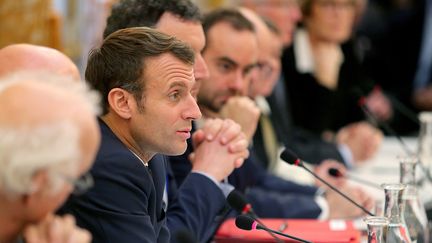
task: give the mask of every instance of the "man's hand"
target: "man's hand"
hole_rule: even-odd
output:
[[[207,121],[203,128],[194,133],[193,136],[195,151],[191,154],[190,159],[192,163],[192,171],[197,171],[205,173],[220,181],[226,177],[236,168],[240,167],[245,159],[249,156],[248,146],[248,142],[244,135],[241,131],[240,126],[231,120],[212,119]]]
[[[219,112],[221,117],[230,119],[234,121],[240,125],[242,130],[250,142],[256,130],[258,122],[260,115],[260,111],[253,100],[245,96],[236,96],[229,99]]]
[[[354,162],[359,162],[364,161],[371,158],[375,154],[379,147],[383,139],[383,135],[381,131],[366,122],[359,122],[348,125],[339,130],[336,136],[336,140],[338,144],[343,144],[347,145],[350,149],[353,156]]]
[[[330,209],[329,216],[330,219],[347,218],[354,218],[365,215],[366,213],[343,197],[335,192],[331,190],[327,190],[326,197]],[[341,187],[337,188],[341,191],[354,201],[366,209],[370,211],[374,206],[374,199],[359,187],[352,186],[347,183]]]
[[[365,104],[375,117],[376,117],[381,121],[386,121],[390,119],[393,115],[393,111],[391,103],[389,99],[384,95],[380,89],[375,88],[366,98],[366,102]]]
[[[31,243],[86,243],[91,242],[91,234],[87,231],[76,226],[74,216],[67,215],[63,217],[51,215],[49,215],[41,222],[35,225],[28,226],[24,231],[24,237],[26,242]]]

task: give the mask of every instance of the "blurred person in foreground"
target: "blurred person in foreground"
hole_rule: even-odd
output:
[[[69,216],[61,217],[53,215],[53,211],[60,207],[71,192],[82,193],[92,185],[90,177],[86,173],[92,165],[100,141],[100,137],[96,121],[98,96],[81,83],[62,75],[58,76],[47,72],[16,72],[9,75],[3,75],[0,80],[0,158],[0,226],[0,242],[75,242],[84,243],[90,242],[91,236],[87,231],[77,228],[73,217]]]
[[[0,50],[0,76],[19,71],[27,70],[27,71],[31,70],[36,71],[45,70],[49,72],[67,76],[80,81],[80,77],[78,69],[72,60],[58,50],[43,46],[22,43],[20,44],[12,44],[1,49]]]
[[[1,49],[0,50],[0,75],[5,77],[14,73],[23,71],[40,72],[46,72],[50,74],[56,74],[66,76],[64,77],[59,77],[59,80],[68,79],[66,80],[72,79],[79,82],[79,73],[77,68],[73,62],[65,55],[57,50],[47,47],[30,44],[20,43],[22,44],[12,44]],[[76,228],[74,219],[70,216],[68,216],[61,218],[57,216],[48,216],[45,220],[36,226],[32,226],[31,235],[30,237],[26,237],[27,242],[33,242],[37,240],[51,240],[46,238],[49,237],[56,241],[61,240],[56,236],[63,233],[66,238],[68,234],[74,235],[77,232],[85,237],[80,240],[81,237],[76,238],[76,242],[85,242],[89,241],[88,232]],[[50,236],[46,234],[46,230],[54,227],[58,230],[52,232],[55,234]]]

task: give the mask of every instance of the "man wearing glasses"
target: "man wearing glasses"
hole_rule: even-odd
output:
[[[52,215],[54,211],[61,205],[72,191],[81,191],[91,186],[91,180],[80,178],[92,165],[99,144],[100,138],[95,117],[98,109],[96,100],[90,97],[98,97],[80,82],[50,73],[29,72],[3,76],[0,80],[0,219],[0,242],[65,242],[90,243],[91,236],[87,231],[77,228],[74,219],[70,216],[61,217]]]
[[[68,242],[85,243],[90,242],[91,237],[88,232],[77,227],[72,216],[58,217],[51,213],[60,205],[69,193],[82,193],[92,185],[90,177],[85,172],[91,164],[99,142],[99,133],[95,125],[96,105],[96,94],[91,92],[80,82],[78,69],[70,59],[59,51],[46,47],[27,44],[14,44],[0,49],[0,134],[0,172],[0,221],[0,242],[19,242],[23,239],[27,242]],[[19,74],[23,69],[31,74]]]

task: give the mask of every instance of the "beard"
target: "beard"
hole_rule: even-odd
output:
[[[212,96],[206,95],[202,95],[202,93],[198,94],[198,105],[206,108],[213,112],[218,113],[222,108],[228,100],[236,95],[236,92],[231,90],[230,90],[222,92],[216,93],[215,94],[214,92]]]

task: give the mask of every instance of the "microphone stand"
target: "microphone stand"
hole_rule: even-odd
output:
[[[347,200],[354,204],[355,205],[359,208],[366,213],[371,216],[376,216],[362,206],[357,203],[350,198],[348,197],[333,186],[321,178],[301,163],[298,165],[300,166],[306,170],[311,174],[317,179],[336,192]]]
[[[366,105],[365,105],[361,103],[360,106],[363,111],[370,120],[377,124],[380,124],[387,133],[393,135],[398,141],[402,148],[409,157],[414,155],[416,154],[412,152],[407,145],[397,133],[385,122],[379,122]],[[430,173],[420,160],[421,159],[417,158],[419,159],[417,163],[418,164],[425,175],[429,182],[432,182],[432,177]]]
[[[382,187],[376,184],[365,180],[351,175],[347,175],[349,176],[347,178],[352,180],[374,188],[377,189],[382,190]]]
[[[235,223],[238,228],[244,230],[263,230],[269,233],[276,234],[305,243],[312,243],[312,242],[299,238],[270,229],[257,222],[257,221],[250,217],[245,215],[240,215],[236,217]]]
[[[236,211],[242,215],[246,215],[250,217],[256,221],[261,225],[264,227],[267,227],[259,218],[252,208],[251,204],[249,204],[243,194],[236,190],[233,190],[228,196],[227,200],[231,207],[235,209]],[[283,243],[283,240],[276,236],[273,232],[267,231],[277,243]],[[239,206],[240,202],[242,205],[241,204],[242,209],[241,210]]]

